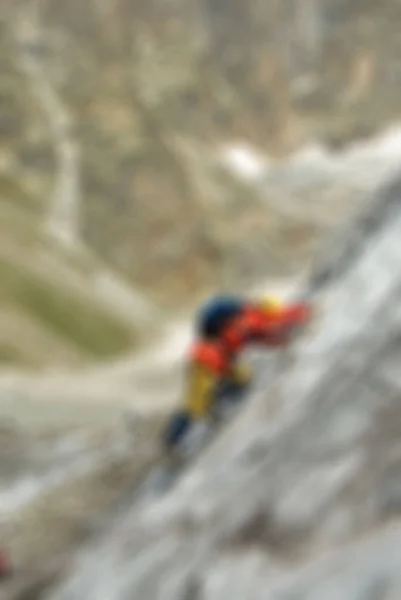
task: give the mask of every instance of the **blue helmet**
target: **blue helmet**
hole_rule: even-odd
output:
[[[225,295],[215,297],[207,302],[204,306],[199,309],[197,320],[197,332],[200,336],[209,338],[218,336],[224,326],[228,320],[242,312],[245,302],[236,296]]]

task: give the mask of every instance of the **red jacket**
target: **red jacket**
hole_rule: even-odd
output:
[[[289,305],[278,315],[270,316],[256,307],[250,305],[239,315],[233,319],[223,331],[219,339],[215,340],[201,340],[195,343],[191,351],[191,359],[193,363],[202,365],[221,376],[228,374],[238,354],[249,346],[257,344],[272,347],[287,345],[291,338],[291,327],[304,324],[309,320],[311,313],[310,307],[302,303]]]

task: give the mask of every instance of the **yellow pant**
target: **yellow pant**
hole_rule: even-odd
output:
[[[187,393],[186,403],[188,411],[191,417],[195,419],[199,419],[205,417],[211,412],[216,395],[216,391],[222,379],[219,375],[213,372],[209,369],[201,365],[192,365],[190,369]],[[234,365],[229,374],[224,380],[236,384],[240,386],[249,384],[252,378],[252,374],[249,368],[243,365]]]

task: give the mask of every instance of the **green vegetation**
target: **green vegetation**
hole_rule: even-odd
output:
[[[60,289],[56,285],[18,265],[10,263],[4,259],[0,259],[0,302],[12,304],[29,314],[36,320],[41,321],[43,325],[90,355],[97,358],[104,358],[115,355],[126,350],[134,345],[134,335],[120,322],[101,309],[96,307],[73,295]]]
[[[4,175],[0,177],[0,203],[12,205],[13,207],[34,213],[38,213],[40,206],[39,200],[31,194],[13,177]]]
[[[20,365],[25,362],[18,349],[10,345],[0,343],[0,365],[4,366],[8,364],[11,365],[16,364]]]

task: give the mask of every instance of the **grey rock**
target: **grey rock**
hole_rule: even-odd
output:
[[[401,505],[401,369],[397,369],[401,346],[401,178],[373,198],[369,211],[354,226],[355,237],[342,238],[336,260],[326,260],[322,277],[312,278],[310,290],[323,308],[320,325],[314,336],[298,344],[282,372],[278,363],[275,376],[260,369],[261,382],[248,405],[168,494],[152,501],[135,503],[105,539],[87,548],[69,579],[49,597],[54,600],[125,600],[139,598],[146,600],[217,600],[221,598],[258,600],[393,600],[401,595],[401,527],[396,521]],[[274,400],[277,406],[273,414],[268,405]]]

